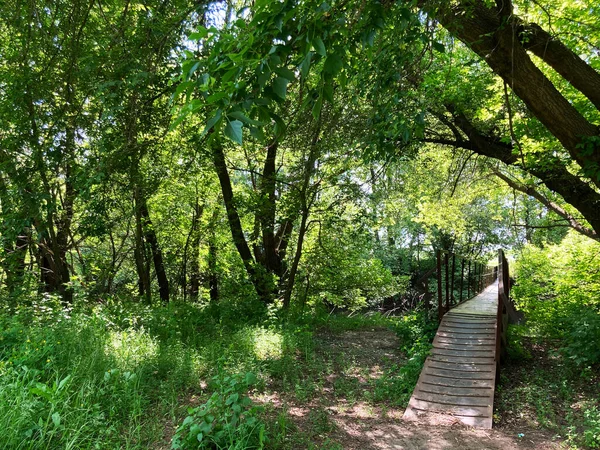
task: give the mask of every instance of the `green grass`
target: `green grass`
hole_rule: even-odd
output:
[[[144,449],[159,443],[166,447],[174,429],[185,419],[187,407],[207,401],[213,391],[206,382],[219,373],[233,374],[251,372],[257,375],[256,392],[275,389],[299,402],[309,402],[320,397],[331,376],[335,376],[332,395],[351,403],[359,401],[374,402],[392,398],[396,404],[402,404],[414,386],[427,345],[423,339],[427,323],[419,314],[400,318],[386,318],[379,315],[354,315],[307,314],[294,320],[273,318],[259,305],[224,304],[210,307],[174,302],[166,307],[150,307],[126,301],[65,309],[52,298],[42,298],[12,314],[0,312],[0,426],[3,432],[0,448],[13,449]],[[382,328],[395,329],[409,358],[408,368],[390,363],[383,378],[365,389],[353,375],[362,371],[359,363],[337,353],[323,353],[316,335],[326,333],[334,335],[347,331]],[[269,434],[267,448],[309,447],[317,440],[325,448],[340,448],[326,436],[333,430],[326,411],[316,409],[310,416],[308,430],[295,430],[284,411],[255,413]]]
[[[598,388],[600,381],[600,371],[598,367],[583,367],[576,365],[572,359],[561,350],[561,342],[528,333],[529,329],[525,327],[509,327],[508,357],[502,368],[500,382],[497,389],[496,412],[496,423],[500,426],[514,427],[517,423],[528,427],[548,430],[564,439],[571,448],[600,448],[600,395]]]

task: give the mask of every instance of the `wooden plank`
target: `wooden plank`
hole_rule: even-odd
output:
[[[488,350],[480,350],[466,349],[461,351],[459,350],[454,350],[433,348],[431,351],[431,355],[450,356],[461,357],[471,359],[482,359],[489,358],[494,359],[494,354]]]
[[[495,340],[495,333],[479,334],[474,335],[470,333],[455,333],[443,331],[438,331],[437,337],[443,338],[447,338],[467,340]]]
[[[456,350],[462,351],[466,350],[478,352],[494,352],[495,348],[493,344],[486,344],[467,342],[455,343],[457,342],[440,342],[439,340],[433,344],[433,348],[437,349]]]
[[[436,354],[430,356],[438,361],[451,362],[467,362],[464,357],[460,356],[450,356]],[[496,360],[493,358],[475,358],[477,359],[470,361],[479,364],[495,364]]]
[[[429,359],[429,367],[434,368],[443,369],[466,372],[472,371],[479,372],[495,372],[495,363],[481,364],[476,363],[460,362],[450,362],[434,359]]]
[[[493,331],[485,330],[479,330],[473,331],[475,330],[455,329],[450,329],[446,327],[440,327],[439,332],[448,334],[461,335],[467,335],[476,337],[479,336],[494,336],[495,333]]]
[[[464,397],[473,397],[490,398],[490,394],[494,392],[492,387],[487,387],[483,389],[478,389],[466,387],[453,387],[451,391],[453,395]],[[423,384],[419,390],[419,392],[427,393],[432,394],[446,394],[448,391],[448,387],[444,385],[428,384]]]
[[[495,374],[493,373],[472,371],[468,373],[462,373],[458,374],[454,371],[452,371],[445,369],[440,369],[428,366],[424,368],[425,374],[439,377],[453,379],[478,380],[495,380]]]
[[[430,375],[425,373],[421,381],[422,384],[427,384],[443,386],[455,388],[456,387],[464,387],[486,389],[493,389],[494,383],[495,380],[487,379],[479,379],[449,378],[444,378],[433,375]]]
[[[461,340],[442,338],[436,338],[433,345],[440,348],[444,347],[451,348],[454,346],[461,346],[464,348],[488,348],[493,351],[494,347],[493,341],[487,340]]]
[[[452,415],[456,415],[466,417],[472,417],[489,418],[490,416],[488,406],[455,406],[436,403],[415,399],[411,399],[411,406],[423,411],[439,412]]]
[[[487,408],[492,406],[493,398],[491,398],[487,391],[482,391],[486,394],[478,396],[463,396],[459,394],[454,395],[454,390],[450,390],[444,393],[434,393],[426,392],[421,387],[414,395],[415,399],[432,403],[454,407],[483,407]]]
[[[468,425],[486,428],[491,428],[495,385],[496,367],[495,355],[496,349],[496,335],[497,285],[492,285],[474,299],[463,302],[444,316],[438,329],[430,355],[426,361],[404,416],[405,418],[426,421],[432,420],[436,423],[453,423],[457,420]]]
[[[493,331],[496,327],[493,325],[476,325],[464,323],[465,324],[451,324],[444,322],[440,323],[440,328],[459,331],[468,330],[472,330],[478,332],[480,332],[484,330],[489,331]]]

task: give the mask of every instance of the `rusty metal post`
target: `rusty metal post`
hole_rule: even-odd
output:
[[[449,254],[445,253],[444,259],[445,265],[445,284],[446,306],[446,312],[449,311],[450,307],[449,288]]]
[[[499,272],[498,275],[498,306],[497,310],[496,333],[496,353],[495,358],[497,375],[499,374],[502,336],[503,330],[503,316],[502,318],[503,307],[504,281],[505,272],[503,251],[499,248],[498,257],[499,262],[498,267]]]
[[[471,262],[469,259],[468,264],[467,283],[467,299],[470,299],[471,297],[470,293],[471,283]]]
[[[437,270],[438,304],[438,317],[441,322],[443,315],[442,282],[441,256],[441,252],[439,249],[436,256],[437,260]]]
[[[464,273],[464,258],[461,258],[461,272],[460,285],[460,289],[459,302],[461,303],[463,299],[463,293]]]
[[[455,270],[455,262],[456,256],[454,253],[452,256],[452,266],[451,273],[452,271],[451,280],[451,286],[450,290],[451,296],[451,302],[454,306],[455,302],[454,291]]]

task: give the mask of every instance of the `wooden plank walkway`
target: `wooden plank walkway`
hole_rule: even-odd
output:
[[[453,308],[443,317],[434,340],[430,355],[426,360],[419,379],[404,415],[404,419],[433,424],[451,424],[457,422],[476,427],[490,429],[492,425],[493,405],[496,371],[496,322],[498,302],[498,282],[496,281],[477,296]]]

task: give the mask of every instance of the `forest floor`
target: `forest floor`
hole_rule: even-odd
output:
[[[478,430],[458,425],[433,427],[404,422],[402,418],[404,408],[392,404],[389,398],[378,398],[376,391],[379,381],[390,368],[407,361],[401,352],[398,337],[390,329],[375,329],[346,331],[340,333],[322,332],[315,334],[315,349],[309,370],[322,369],[324,375],[316,381],[311,393],[301,392],[307,388],[298,383],[291,392],[275,380],[264,393],[255,395],[254,400],[264,405],[273,420],[284,423],[285,430],[282,448],[311,448],[360,450],[375,449],[511,449],[524,448],[547,449],[564,448],[559,438],[554,438],[551,432],[540,430],[526,415],[520,414],[513,418],[504,420],[492,430]],[[506,411],[502,411],[502,416],[506,417]]]

